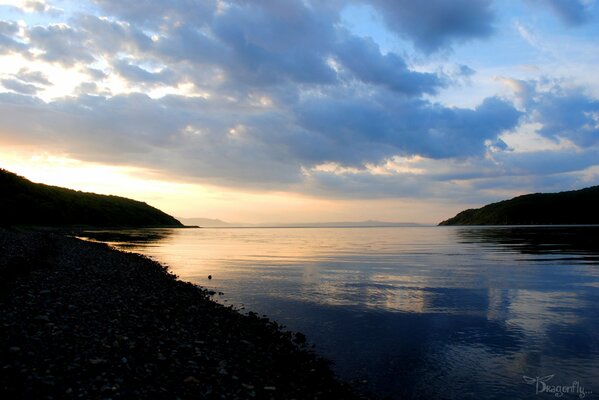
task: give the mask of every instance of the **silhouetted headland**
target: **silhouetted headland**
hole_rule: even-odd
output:
[[[90,227],[183,227],[183,224],[173,217],[145,203],[121,197],[89,193],[53,186],[35,183],[8,171],[0,169],[0,226],[42,226],[65,227],[83,226]]]
[[[439,225],[582,225],[599,224],[599,186],[594,186],[585,189],[555,193],[538,193],[519,196],[512,199],[490,204],[478,209],[470,209],[460,212],[454,217],[440,223]]]
[[[214,302],[205,289],[178,280],[161,265],[140,255],[117,251],[104,244],[87,242],[53,233],[0,229],[0,358],[2,362],[0,389],[3,398],[124,398],[147,399],[165,398],[214,399],[358,399],[347,385],[337,380],[326,361],[316,356],[305,343],[305,335],[285,331],[276,323],[252,313],[247,315]]]

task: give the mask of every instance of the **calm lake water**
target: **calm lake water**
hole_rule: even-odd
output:
[[[346,379],[358,379],[373,392],[396,399],[541,399],[557,398],[548,390],[569,391],[562,398],[599,398],[599,227],[394,227],[375,228],[171,229],[89,233],[90,237],[113,244],[117,247],[147,255],[170,267],[180,278],[225,294],[214,297],[220,302],[264,314],[294,330],[304,332],[318,353],[334,361],[337,373]]]

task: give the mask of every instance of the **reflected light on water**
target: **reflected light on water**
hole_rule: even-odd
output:
[[[589,386],[599,383],[599,246],[599,227],[488,228],[438,227],[405,227],[400,228],[238,229],[174,229],[88,233],[88,237],[147,255],[165,264],[182,279],[193,282],[225,295],[215,297],[217,301],[265,314],[295,330],[304,331],[321,354],[334,360],[337,372],[346,378],[368,379],[370,389],[393,398],[531,398],[534,393],[522,380],[522,375],[535,376],[556,375],[554,384],[578,381]]]

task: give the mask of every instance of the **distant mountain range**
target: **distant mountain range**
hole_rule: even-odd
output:
[[[410,223],[401,223],[378,221],[374,220],[349,222],[333,222],[311,223],[265,223],[259,224],[237,223],[229,223],[218,219],[200,218],[180,218],[178,219],[187,225],[196,225],[202,227],[212,227],[216,228],[225,227],[296,227],[300,228],[305,227],[379,227],[413,226],[420,226],[420,224]]]
[[[121,197],[82,192],[64,188],[35,183],[6,170],[0,169],[0,226],[53,226],[70,227],[74,226],[95,227],[180,227],[184,226],[177,219],[145,203]]]
[[[440,223],[439,225],[554,225],[577,224],[599,224],[599,186],[594,186],[585,189],[555,193],[538,193],[519,196],[512,199],[490,204],[478,209],[470,209],[460,212],[454,217]]]

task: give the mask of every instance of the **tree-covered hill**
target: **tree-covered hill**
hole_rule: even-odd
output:
[[[171,216],[145,203],[121,197],[82,192],[64,188],[35,183],[8,171],[0,169],[0,225],[5,226],[19,225],[38,226],[83,226],[106,227],[179,227],[183,226],[180,222]]]
[[[555,193],[538,193],[519,196],[512,199],[490,204],[478,209],[470,209],[460,212],[454,217],[440,223],[440,225],[546,225],[583,224],[599,224],[599,186],[594,186],[585,189]]]

